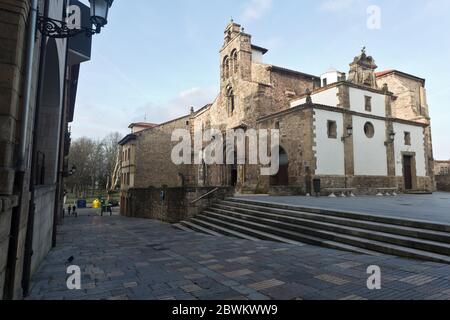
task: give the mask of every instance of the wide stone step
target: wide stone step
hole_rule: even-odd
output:
[[[189,220],[190,223],[219,233],[223,235],[234,237],[241,239],[256,241],[260,239],[250,235],[233,230],[225,228],[219,225],[216,225],[207,221],[204,221],[203,217],[198,216],[197,218],[193,218]]]
[[[281,228],[237,218],[209,211],[205,211],[205,213],[201,215],[203,219],[213,219],[217,224],[224,223],[245,227],[249,229],[258,230],[301,241],[297,238],[303,235],[312,236],[318,239],[322,239],[332,241],[335,243],[342,243],[366,250],[371,251],[375,251],[387,254],[400,256],[417,259],[427,260],[437,262],[450,263],[450,257],[443,255],[416,249],[401,246],[393,244],[346,235],[339,234],[334,232],[300,226],[296,226],[296,231],[288,230],[285,225]]]
[[[180,222],[180,226],[181,225],[189,230],[191,230],[199,232],[213,236],[222,236],[222,234],[216,232],[210,229],[202,227],[202,226],[196,224],[189,221],[184,221]]]
[[[312,208],[293,205],[271,202],[252,200],[254,199],[229,198],[225,200],[239,205],[244,204],[251,204],[261,206],[268,208],[284,209],[286,210],[320,214],[328,216],[333,216],[347,218],[351,219],[368,221],[401,226],[444,232],[450,232],[450,224],[444,224],[436,223],[424,220],[417,220],[402,218],[396,218],[392,217],[375,215],[349,212],[316,208]]]
[[[227,207],[223,209],[223,204],[211,207],[210,211],[242,219],[269,225],[295,231],[299,230],[303,227],[313,228],[319,230],[323,230],[335,232],[340,234],[344,234],[393,244],[431,252],[450,256],[450,244],[415,238],[359,228],[351,227],[294,217],[278,215],[270,213],[264,213],[246,209],[241,209],[234,207]],[[241,214],[241,211],[246,212]]]
[[[246,228],[237,229],[233,228],[228,228],[215,224],[210,221],[204,221],[203,216],[199,216],[194,219],[196,224],[201,224],[210,228],[218,231],[228,235],[234,236],[238,238],[251,240],[255,241],[256,240],[266,240],[270,241],[279,242],[303,246],[304,244],[300,242],[290,239],[281,237],[276,235],[255,230],[250,230]],[[244,232],[238,232],[242,230]]]
[[[177,224],[172,224],[172,227],[178,230],[185,231],[191,231],[191,232],[195,230],[192,230],[192,229],[185,226],[181,223],[175,223]]]
[[[228,230],[234,230],[243,233],[250,234],[255,237],[262,236],[264,237],[259,239],[277,241],[279,241],[272,237],[275,235],[279,238],[291,239],[298,242],[321,246],[329,248],[353,252],[363,254],[378,255],[377,252],[354,246],[308,235],[286,230],[277,230],[276,228],[266,227],[255,228],[254,225],[248,225],[237,220],[235,223],[227,221],[221,217],[218,219],[212,216],[212,212],[206,211],[202,214],[198,216],[195,220],[206,221],[213,226],[219,226]]]
[[[428,240],[450,244],[450,232],[446,232],[395,225],[364,220],[360,220],[320,214],[298,211],[283,209],[272,208],[259,205],[241,204],[241,203],[226,201],[222,201],[215,204],[214,207],[244,213],[250,212],[255,215],[262,216],[267,213],[282,216],[291,217],[317,221],[370,230],[410,237],[426,240]]]

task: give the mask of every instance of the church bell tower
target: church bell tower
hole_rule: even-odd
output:
[[[353,62],[350,65],[350,69],[348,79],[351,82],[355,84],[367,86],[372,88],[377,89],[377,86],[375,74],[375,70],[377,66],[373,57],[366,55],[365,46],[362,50],[360,55],[354,58]]]

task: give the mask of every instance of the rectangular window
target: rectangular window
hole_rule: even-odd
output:
[[[327,80],[325,77],[323,80],[323,87],[327,86]]]
[[[327,124],[327,128],[328,138],[332,139],[336,139],[337,137],[337,126],[336,121],[328,121]]]
[[[368,96],[365,96],[365,111],[370,112],[372,111],[372,97]]]
[[[404,132],[404,135],[405,145],[410,146],[411,146],[411,136],[410,132]]]

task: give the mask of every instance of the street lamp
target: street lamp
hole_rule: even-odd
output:
[[[387,146],[394,143],[396,134],[395,132],[391,131],[389,134],[389,140],[385,142],[386,147]]]
[[[77,29],[69,28],[67,22],[57,20],[47,17],[39,16],[37,21],[38,27],[42,34],[51,38],[70,38],[83,33],[89,36],[100,33],[102,28],[107,24],[108,12],[113,3],[114,0],[89,0],[90,4],[90,20],[95,29],[87,27],[81,27]]]
[[[352,126],[348,126],[346,129],[346,133],[347,135],[342,137],[341,141],[342,140],[344,143],[346,139],[351,137],[353,134],[353,128]]]
[[[101,28],[105,26],[106,25],[108,21],[107,21],[109,9],[112,5],[114,0],[89,0],[90,4],[91,4],[90,9],[91,7],[91,21],[96,27],[96,33],[100,33]]]
[[[347,129],[347,137],[351,137],[353,134],[353,128],[352,126],[348,126]]]
[[[396,134],[395,132],[391,132],[389,136],[391,142],[394,142]]]

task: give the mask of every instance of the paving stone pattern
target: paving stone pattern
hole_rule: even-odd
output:
[[[67,218],[59,229],[57,246],[47,257],[33,278],[31,294],[27,299],[66,300],[228,300],[265,300],[269,299],[290,300],[366,300],[428,299],[435,300],[450,299],[450,266],[434,263],[411,260],[384,255],[378,256],[361,255],[308,245],[300,246],[262,241],[256,242],[228,237],[214,237],[192,232],[180,231],[167,224],[156,221],[121,217],[116,215],[111,217],[96,216],[93,210],[80,211],[79,218]],[[72,264],[80,266],[82,273],[82,290],[68,290],[66,284],[67,258],[74,256]],[[382,271],[382,289],[373,291],[367,288],[367,268],[371,265],[378,265]]]

